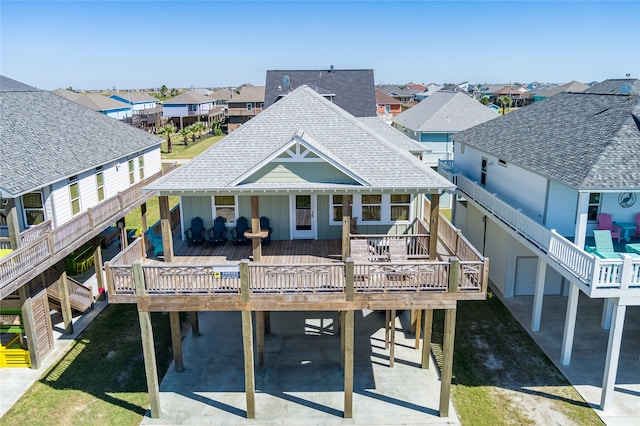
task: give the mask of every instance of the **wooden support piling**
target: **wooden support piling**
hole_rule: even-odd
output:
[[[67,272],[63,272],[58,280],[58,290],[60,297],[61,313],[63,318],[64,330],[63,334],[68,335],[73,334],[72,311],[69,293],[69,288],[67,278]]]
[[[160,217],[163,248],[164,262],[172,262],[174,254],[173,247],[173,243],[171,225],[171,221],[169,203],[168,196],[159,196]]]
[[[184,370],[183,360],[182,345],[182,339],[180,319],[180,312],[174,311],[169,312],[170,318],[170,325],[172,344],[175,371],[180,372]]]
[[[264,367],[265,338],[265,329],[264,312],[260,311],[255,311],[256,321],[256,336],[258,356],[258,365],[260,368]]]
[[[198,312],[197,311],[193,311],[191,312],[190,313],[190,319],[192,331],[192,336],[196,337],[200,336]]]
[[[395,336],[396,332],[395,328],[396,314],[396,310],[392,308],[390,318],[390,346],[389,363],[389,367],[392,368],[394,367],[395,341]]]
[[[421,328],[422,318],[422,309],[417,309],[416,312],[415,334],[415,349],[419,349],[420,347]]]
[[[422,351],[421,364],[421,368],[425,369],[429,368],[430,358],[430,346],[432,333],[433,315],[433,309],[425,309],[424,321]]]
[[[242,310],[242,325],[243,345],[244,361],[245,383],[246,411],[248,419],[255,419],[255,376],[254,365],[253,338],[252,311]],[[240,262],[241,298],[243,302],[249,302],[250,298],[249,277],[249,271],[248,260],[245,259]]]
[[[429,241],[429,260],[437,260],[438,227],[439,223],[439,202],[440,194],[432,194],[431,197],[430,226],[429,233],[430,236]]]
[[[345,346],[344,355],[344,418],[353,418],[353,403],[354,353],[354,310],[349,310],[344,313],[344,348]]]

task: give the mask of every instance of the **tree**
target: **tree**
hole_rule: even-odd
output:
[[[490,98],[487,96],[485,95],[481,97],[479,101],[484,105],[489,105],[490,103]]]
[[[501,95],[497,100],[498,104],[502,107],[502,112],[503,116],[506,112],[505,111],[507,107],[510,107],[513,101],[510,97],[506,95]]]
[[[187,127],[186,127],[179,131],[179,134],[183,137],[183,141],[185,146],[188,146],[188,138],[189,136],[192,132],[191,126]]]
[[[170,96],[174,97],[178,95],[178,90],[174,88],[173,87],[170,91]]]
[[[168,153],[172,153],[172,144],[171,137],[175,132],[175,127],[171,125],[166,125],[160,129],[158,133],[167,136],[167,151]]]
[[[206,125],[203,123],[199,121],[198,121],[191,126],[197,138],[200,139],[202,134],[206,129]]]
[[[159,91],[162,96],[164,100],[165,99],[168,91],[168,89],[166,85],[162,85]]]

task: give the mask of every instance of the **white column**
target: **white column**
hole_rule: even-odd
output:
[[[621,342],[623,331],[626,309],[626,305],[619,305],[619,299],[613,299],[613,309],[614,313],[612,322],[609,333],[609,337],[602,388],[601,404],[600,408],[605,411],[611,404],[613,396],[618,366]]]
[[[589,193],[581,192],[580,191],[578,199],[577,213],[576,220],[575,237],[574,241],[576,246],[583,248],[585,244],[586,233],[587,227],[587,218],[589,197]]]
[[[575,284],[571,283],[568,296],[564,330],[561,354],[561,361],[562,365],[568,365],[570,364],[572,348],[574,336],[578,302],[579,294],[579,289]]]
[[[515,284],[517,258],[515,254],[515,247],[516,241],[515,237],[510,236],[508,244],[509,249],[507,254],[508,258],[506,268],[506,275],[504,295],[506,297],[514,297],[515,291]]]
[[[540,256],[538,260],[536,280],[533,303],[531,327],[531,331],[538,332],[540,329],[541,317],[544,293],[544,289],[546,274],[547,263]]]
[[[607,298],[603,300],[603,308],[601,320],[601,328],[605,330],[610,329],[613,311],[614,302],[611,298]]]

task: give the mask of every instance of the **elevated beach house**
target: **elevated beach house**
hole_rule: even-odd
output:
[[[516,299],[531,301],[531,323],[525,325],[536,333],[546,333],[547,339],[562,336],[560,353],[550,355],[562,365],[570,365],[574,344],[589,348],[576,356],[586,356],[591,360],[594,353],[606,354],[602,379],[601,408],[609,408],[616,385],[616,374],[632,373],[624,382],[626,386],[640,386],[637,326],[625,330],[632,336],[626,340],[631,356],[623,360],[621,346],[627,308],[631,311],[627,319],[637,318],[640,301],[640,184],[640,83],[636,80],[608,80],[582,92],[564,92],[494,120],[489,121],[455,135],[455,161],[440,161],[439,170],[458,185],[453,221],[483,253],[492,259],[490,278],[495,290],[509,306]],[[598,333],[591,333],[587,341],[574,342],[577,328],[589,326],[576,320],[581,311],[578,301],[581,293],[584,307],[601,304],[600,328],[609,330],[607,349],[593,343]],[[544,330],[544,313],[557,311],[566,305],[564,330]],[[625,398],[634,395],[634,391],[623,391],[615,397]],[[598,371],[598,367],[589,362],[587,369]]]
[[[160,401],[153,357],[153,334],[149,327],[149,311],[168,311],[174,327],[178,325],[180,311],[241,311],[244,348],[247,417],[255,417],[254,330],[259,363],[264,360],[265,326],[271,311],[339,311],[343,346],[345,417],[352,417],[354,316],[354,312],[366,309],[387,311],[394,320],[396,309],[411,310],[419,332],[423,310],[429,320],[433,308],[446,310],[440,414],[447,417],[457,299],[485,299],[488,263],[438,211],[438,197],[445,191],[454,191],[454,185],[428,167],[404,147],[404,136],[380,120],[380,130],[363,118],[356,118],[311,88],[301,85],[193,160],[145,188],[158,195],[163,206],[168,196],[180,196],[182,231],[175,239],[171,233],[166,208],[161,211],[163,257],[146,258],[147,249],[137,240],[118,258],[106,266],[111,303],[137,303],[144,332],[143,338],[152,416],[160,416]],[[430,321],[425,320],[423,347],[423,368],[429,360]],[[174,345],[176,368],[182,369],[181,343],[177,336]],[[202,225],[206,232],[193,235]]]
[[[143,205],[153,194],[141,192],[141,188],[161,175],[160,143],[162,139],[113,119],[47,91],[37,89],[6,77],[0,77],[0,310],[2,314],[0,362],[1,367],[26,367],[39,368],[42,360],[54,347],[50,312],[53,308],[62,313],[66,332],[70,332],[72,311],[89,310],[99,289],[86,288],[66,276],[64,259],[71,260],[73,272],[82,272],[92,264],[98,265],[98,288],[104,288],[100,243],[106,238],[105,243],[119,237],[125,242],[123,218],[128,212]],[[120,221],[120,227],[111,226]]]

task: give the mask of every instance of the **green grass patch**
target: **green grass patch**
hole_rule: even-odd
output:
[[[157,197],[153,197],[146,202],[147,208],[147,223],[150,228],[155,223],[160,219],[159,198]],[[136,208],[125,216],[125,224],[127,229],[142,229],[141,208]],[[169,196],[169,205],[171,209],[179,203],[180,198],[177,196]]]
[[[183,137],[177,134],[171,136],[172,144],[172,152],[170,155],[168,152],[166,137],[162,136],[165,140],[161,145],[162,159],[189,159],[193,158],[220,140],[227,135],[217,136],[207,135],[193,142],[189,138],[188,146],[184,144]]]
[[[544,424],[545,420],[538,417],[541,413],[550,411],[542,409],[536,414],[536,407],[549,406],[558,417],[568,422],[558,420],[558,424],[571,423],[582,425],[603,425],[602,421],[542,351],[501,302],[493,293],[489,292],[487,301],[459,301],[456,317],[456,333],[451,397],[463,425],[485,425],[489,426],[511,424]],[[432,350],[440,367],[444,320],[444,311],[434,311]]]
[[[117,304],[108,306],[79,336],[68,353],[55,365],[50,368],[0,420],[2,426],[45,425],[139,425],[149,404],[138,316],[135,305]],[[168,314],[153,313],[152,320],[159,378],[163,377],[172,359],[169,319]]]

